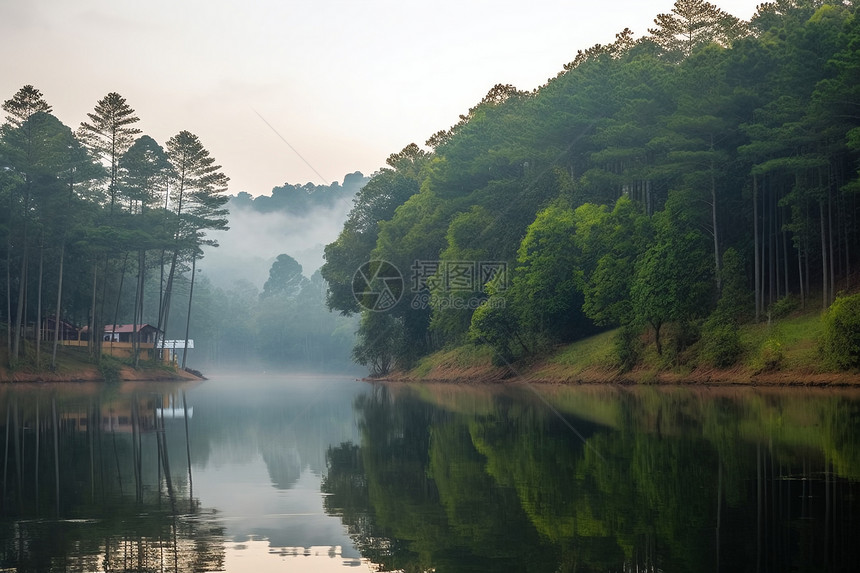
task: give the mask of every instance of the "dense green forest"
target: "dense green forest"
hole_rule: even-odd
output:
[[[769,320],[797,308],[827,308],[857,283],[860,132],[860,24],[853,1],[780,0],[761,4],[748,23],[700,0],[678,0],[670,13],[658,15],[647,35],[637,38],[626,28],[612,43],[583,50],[554,77],[532,92],[498,84],[453,127],[433,135],[426,143],[431,152],[412,144],[396,155],[363,188],[338,239],[326,247],[323,277],[329,282],[328,305],[343,314],[361,314],[355,358],[377,375],[414,365],[419,358],[441,348],[470,342],[491,345],[503,364],[610,327],[618,327],[616,353],[619,367],[635,366],[645,342],[669,363],[698,340],[713,366],[729,366],[737,359],[739,322]],[[860,352],[855,303],[843,298],[830,312],[830,323],[853,330],[855,338],[830,337],[834,360],[843,366],[859,365]],[[365,261],[387,261],[386,270],[355,275]],[[396,301],[379,312],[380,292]]]
[[[194,269],[209,231],[226,228],[227,177],[195,134],[182,130],[162,146],[134,126],[140,120],[123,97],[113,91],[100,100],[75,132],[51,114],[52,108],[37,88],[27,84],[1,105],[7,115],[0,131],[0,198],[6,212],[2,222],[4,317],[6,343],[10,366],[33,362],[37,367],[56,366],[58,340],[66,336],[64,325],[89,327],[89,351],[95,361],[100,361],[104,324],[149,323],[167,332],[173,309],[192,302]],[[179,277],[191,270],[187,301],[178,300],[176,289]],[[139,341],[135,336],[135,352],[139,355]]]
[[[299,264],[284,253],[273,262],[266,285],[255,285],[236,275],[228,288],[216,288],[196,264],[208,250],[218,246],[212,232],[228,230],[228,207],[235,203],[262,213],[287,210],[299,216],[311,210],[352,197],[365,179],[359,172],[345,176],[344,184],[289,186],[274,189],[271,196],[227,195],[228,178],[195,134],[182,130],[163,146],[136,128],[137,114],[121,95],[109,92],[74,132],[53,115],[51,106],[38,88],[27,84],[1,105],[6,115],[0,131],[0,245],[2,303],[0,323],[9,368],[56,369],[63,339],[76,338],[80,328],[86,328],[87,352],[93,362],[101,362],[105,325],[152,325],[171,340],[197,339],[190,364],[180,351],[180,365],[201,367],[239,362],[247,366],[258,358],[265,366],[341,368],[348,364],[355,322],[330,313],[325,306],[325,286],[318,272],[306,279]],[[130,362],[137,366],[152,355],[141,351],[140,340],[133,336]]]

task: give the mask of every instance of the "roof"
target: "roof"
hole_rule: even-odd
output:
[[[104,333],[107,334],[131,333],[135,332],[135,325],[137,328],[137,332],[147,327],[152,329],[158,331],[157,327],[147,324],[140,324],[136,325],[130,324],[118,324],[114,326],[113,324],[108,324],[104,326]],[[86,326],[81,329],[81,333],[88,332],[89,328],[90,327]]]

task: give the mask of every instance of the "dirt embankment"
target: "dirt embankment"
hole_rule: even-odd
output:
[[[104,382],[105,378],[101,371],[94,365],[83,365],[73,370],[55,372],[47,371],[34,371],[22,370],[10,371],[0,366],[0,383],[13,383],[20,382],[24,383],[79,382]],[[201,380],[202,378],[192,373],[178,369],[154,368],[134,369],[130,367],[122,367],[117,374],[117,381],[182,381]]]
[[[696,369],[689,371],[658,371],[641,367],[625,373],[609,368],[591,367],[584,369],[567,369],[560,365],[537,362],[529,365],[497,366],[489,364],[458,365],[452,364],[443,364],[435,366],[427,372],[419,375],[414,372],[394,372],[384,378],[388,381],[409,382],[442,382],[468,384],[507,383],[582,384],[651,384],[729,386],[734,385],[757,386],[832,386],[836,387],[853,386],[860,387],[860,372],[801,372],[785,370],[777,370],[765,372],[754,372],[744,368],[722,369]]]

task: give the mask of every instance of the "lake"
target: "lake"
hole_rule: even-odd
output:
[[[849,390],[584,386],[499,386],[371,384],[331,376],[221,375],[204,382],[1,386],[0,399],[4,459],[0,524],[0,571],[316,571],[369,570],[458,572],[463,571],[853,571],[860,559],[860,393]]]

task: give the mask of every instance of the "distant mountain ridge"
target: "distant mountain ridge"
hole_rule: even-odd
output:
[[[255,197],[246,192],[242,192],[230,197],[229,207],[249,209],[261,213],[283,212],[298,216],[306,215],[318,208],[330,208],[343,199],[353,197],[370,179],[358,171],[344,176],[343,185],[336,181],[328,185],[318,185],[308,182],[303,185],[286,183],[282,186],[273,188],[270,195],[262,195]]]

